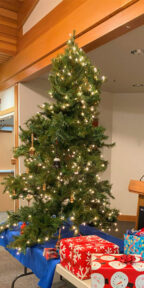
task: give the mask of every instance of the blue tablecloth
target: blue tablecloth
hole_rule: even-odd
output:
[[[0,245],[2,246],[14,257],[22,264],[26,267],[32,270],[35,275],[40,279],[38,285],[42,288],[51,288],[55,271],[56,265],[61,261],[58,259],[46,260],[43,256],[43,249],[46,247],[54,247],[56,243],[56,240],[51,240],[43,245],[39,245],[35,246],[32,248],[27,248],[26,254],[25,255],[21,253],[18,256],[17,251],[18,250],[10,249],[6,248],[6,247],[13,239],[13,237],[19,235],[20,231],[19,226],[14,230],[10,231],[11,230],[4,231],[4,232],[0,234]],[[84,235],[97,235],[104,239],[105,239],[118,245],[119,245],[120,249],[120,253],[123,253],[123,249],[124,245],[123,240],[121,240],[115,237],[111,236],[92,227],[86,226],[80,226],[80,232]],[[62,229],[62,238],[73,237],[73,232],[69,230],[69,226],[68,223],[63,231]]]

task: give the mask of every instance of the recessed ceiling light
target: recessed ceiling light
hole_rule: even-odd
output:
[[[135,49],[131,50],[131,54],[136,55],[144,55],[144,49],[138,48],[139,49]]]
[[[136,83],[131,86],[135,87],[144,87],[144,84],[140,83]]]

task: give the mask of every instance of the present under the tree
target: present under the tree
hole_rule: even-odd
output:
[[[127,288],[143,288],[144,286],[144,261],[141,260],[141,256],[135,255],[125,255],[117,254],[119,255],[107,254],[109,255],[103,254],[92,254],[91,261],[91,288]]]
[[[49,260],[59,258],[59,256],[58,252],[56,248],[45,248],[43,254],[43,256],[47,259],[45,260]]]
[[[119,246],[116,245],[95,235],[90,235],[92,236],[83,236],[65,239],[62,239],[60,243],[60,255],[61,265],[63,265],[63,267],[71,272],[76,276],[81,279],[89,279],[91,274],[91,254],[94,253],[112,253],[114,254],[119,253]]]
[[[126,234],[124,236],[124,253],[127,254],[141,254],[144,258],[144,238],[143,234],[138,234],[134,232],[134,234],[130,234],[131,233],[129,232],[128,232],[129,234]]]

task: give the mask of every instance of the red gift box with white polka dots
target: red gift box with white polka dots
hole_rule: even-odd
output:
[[[84,236],[76,237],[72,238],[62,239],[60,243],[60,256],[61,264],[63,267],[71,272],[77,277],[83,280],[85,279],[89,279],[91,276],[91,254],[94,253],[119,253],[119,247],[116,245],[95,235],[91,235],[89,236]]]
[[[91,259],[91,287],[94,288],[144,288],[144,261],[140,260],[142,259],[140,255],[133,255],[135,259],[130,263],[123,262],[122,259],[123,258],[121,254],[116,255],[112,254],[107,255],[105,254],[92,254]]]

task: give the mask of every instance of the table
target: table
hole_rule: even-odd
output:
[[[81,288],[90,288],[91,286],[91,279],[85,280],[81,280],[74,275],[69,271],[64,268],[61,264],[57,264],[56,268],[56,272],[61,276],[66,279],[66,280],[72,284],[76,287]]]
[[[25,267],[30,269],[39,279],[39,281],[38,286],[42,288],[51,288],[56,267],[60,263],[60,259],[54,259],[47,261],[43,256],[43,250],[46,246],[48,248],[52,247],[56,247],[55,246],[57,240],[51,240],[47,242],[42,245],[37,245],[31,248],[27,248],[25,256],[23,253],[17,254],[17,250],[13,249],[9,249],[5,247],[12,241],[14,236],[18,236],[20,232],[20,227],[22,223],[19,223],[18,227],[11,231],[10,230],[4,231],[4,232],[0,234],[0,245],[2,246],[14,257]],[[120,249],[120,253],[123,253],[123,249],[124,245],[123,240],[121,240],[115,237],[109,235],[94,228],[95,227],[86,226],[88,225],[84,226],[80,225],[80,233],[83,235],[97,235],[102,238],[119,245]],[[69,230],[70,224],[66,222],[65,227],[65,228],[62,232],[62,238],[66,238],[73,237],[73,232]],[[11,288],[14,288],[14,286],[11,286]],[[75,287],[79,287],[81,286],[77,286]]]

